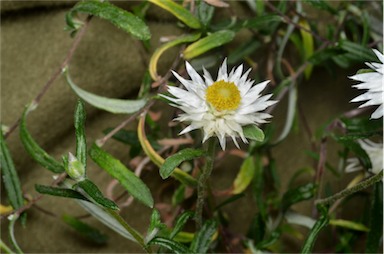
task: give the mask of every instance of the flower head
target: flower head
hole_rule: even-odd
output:
[[[272,94],[262,96],[260,93],[265,88],[269,81],[265,81],[253,86],[254,81],[247,79],[250,69],[243,74],[243,65],[233,68],[229,74],[227,72],[226,58],[219,69],[217,78],[215,82],[205,68],[202,69],[204,73],[203,78],[198,74],[188,62],[186,62],[186,68],[191,80],[186,80],[174,71],[174,75],[186,89],[169,86],[168,90],[173,97],[163,96],[173,103],[171,105],[185,111],[175,120],[191,123],[180,134],[186,133],[196,129],[202,129],[204,135],[203,142],[213,136],[217,136],[223,150],[225,150],[226,142],[226,137],[230,136],[237,147],[239,146],[235,138],[240,137],[244,143],[248,143],[244,135],[242,126],[251,125],[256,125],[267,122],[271,115],[261,112],[277,101],[269,100]]]
[[[362,140],[358,140],[358,142],[363,150],[366,152],[371,162],[371,168],[367,170],[374,174],[378,174],[382,169],[383,171],[383,144],[381,143],[376,143],[371,141],[367,139],[360,139]],[[357,171],[362,169],[360,163],[357,158],[352,158],[348,159],[348,164],[346,168],[346,172],[352,172]]]
[[[375,72],[372,72],[357,74],[349,78],[354,80],[362,82],[362,83],[352,86],[361,89],[366,89],[367,91],[363,94],[362,94],[351,100],[351,102],[355,102],[368,101],[363,104],[359,106],[359,108],[374,105],[379,105],[379,107],[371,114],[371,118],[377,119],[383,116],[383,93],[384,95],[383,86],[384,62],[384,57],[382,53],[375,49],[372,49],[378,58],[382,63],[366,63],[367,66],[371,68]]]

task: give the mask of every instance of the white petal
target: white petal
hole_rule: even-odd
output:
[[[239,80],[240,79],[243,69],[243,65],[240,65],[234,72],[232,75],[229,75],[229,82],[234,82],[237,86],[239,82]]]
[[[376,49],[373,49],[373,51],[376,55],[379,60],[383,63],[384,63],[384,56],[381,52]]]
[[[372,113],[371,118],[374,119],[378,119],[382,117],[383,117],[384,111],[383,113],[384,108],[383,110],[383,104],[382,104]]]
[[[195,70],[187,61],[186,63],[186,68],[187,72],[192,79],[193,82],[198,85],[204,85],[205,83],[202,79],[201,77]]]
[[[213,80],[211,75],[203,66],[203,70],[205,82],[206,86],[208,86],[212,84],[213,82]]]
[[[221,67],[220,67],[218,72],[217,81],[224,80],[224,81],[228,81],[227,64],[227,58],[225,58],[223,62]]]

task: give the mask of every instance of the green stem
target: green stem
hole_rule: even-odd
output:
[[[19,214],[14,214],[10,216],[12,217],[8,217],[10,221],[9,226],[9,231],[10,239],[16,251],[16,253],[21,254],[23,254],[23,252],[20,248],[17,242],[15,237],[14,230],[15,223],[19,217]]]
[[[195,218],[197,227],[199,230],[202,226],[203,222],[203,216],[204,199],[206,190],[207,182],[208,179],[211,174],[213,167],[214,160],[215,156],[216,138],[211,138],[208,140],[207,155],[205,163],[205,164],[202,168],[198,181],[198,187],[197,189],[198,193]]]
[[[10,254],[14,254],[14,253],[0,238],[0,249],[4,251],[5,253]]]
[[[377,182],[381,181],[383,177],[383,171],[381,171],[381,172],[374,176],[369,178],[350,188],[345,189],[339,192],[334,195],[327,198],[317,200],[315,203],[317,204],[328,205],[333,203],[339,199],[343,198],[361,190],[367,188]]]

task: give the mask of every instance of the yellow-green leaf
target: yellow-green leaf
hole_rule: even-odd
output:
[[[202,26],[201,25],[199,21],[196,17],[192,15],[192,13],[180,5],[171,0],[150,0],[148,1],[162,8],[173,14],[173,15],[184,23],[189,27],[191,28],[198,29]]]
[[[226,30],[221,30],[223,31],[216,32],[209,35],[190,45],[184,50],[183,54],[185,59],[190,59],[198,56],[214,48],[216,48],[225,44],[231,41],[232,41],[236,34],[232,31]]]
[[[329,222],[330,226],[331,225],[342,227],[349,229],[355,230],[358,231],[368,232],[370,230],[366,226],[360,223],[355,222],[341,219],[337,219],[333,220],[331,219]]]
[[[255,172],[255,165],[253,157],[249,157],[245,159],[235,180],[234,180],[232,193],[234,194],[238,194],[242,192],[248,187],[252,180],[254,176]]]
[[[303,44],[304,56],[305,60],[307,60],[313,55],[314,49],[314,43],[313,39],[312,34],[302,29],[300,31],[302,39]],[[311,65],[310,63],[306,68],[304,72],[306,79],[307,79],[310,77],[313,67],[312,63]],[[300,25],[310,31],[310,27],[307,21],[306,20],[302,20],[298,23],[300,23]]]
[[[199,33],[195,33],[197,34],[189,34],[181,36],[172,41],[168,42],[156,49],[152,56],[150,60],[149,67],[149,71],[151,76],[153,80],[157,80],[161,78],[159,76],[157,73],[157,64],[160,57],[165,51],[179,44],[196,41],[196,40],[200,38],[201,34]]]

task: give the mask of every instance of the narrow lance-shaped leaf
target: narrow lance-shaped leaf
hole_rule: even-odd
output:
[[[107,235],[103,234],[98,230],[81,221],[74,217],[67,215],[63,215],[62,218],[63,221],[81,235],[93,242],[99,245],[102,245],[107,243]]]
[[[151,76],[153,80],[157,80],[161,78],[159,76],[157,73],[157,64],[160,57],[165,51],[177,45],[184,43],[191,42],[195,41],[200,38],[201,33],[198,33],[194,34],[190,34],[181,36],[167,43],[166,43],[155,50],[151,57],[149,65],[149,71]]]
[[[87,179],[84,180],[79,182],[78,181],[77,186],[88,195],[85,196],[89,196],[91,200],[92,200],[96,203],[104,207],[114,210],[119,210],[119,208],[112,200],[105,198],[101,192],[95,184],[91,181]]]
[[[20,183],[17,172],[14,165],[12,158],[6,143],[1,130],[0,131],[0,157],[1,173],[5,189],[7,193],[7,196],[11,205],[15,209],[19,209],[23,204],[23,197]]]
[[[127,114],[133,113],[141,109],[145,105],[147,101],[146,99],[132,100],[115,99],[99,96],[86,91],[77,86],[71,79],[68,70],[65,70],[66,78],[67,82],[75,93],[82,99],[90,104],[95,107],[112,113]]]
[[[194,214],[194,213],[190,211],[185,211],[187,212],[182,213],[177,219],[175,223],[175,225],[169,237],[171,239],[172,239],[181,231],[185,224]]]
[[[356,60],[365,61],[376,61],[376,58],[374,54],[371,50],[366,47],[356,43],[346,40],[340,40],[339,43],[339,47],[346,51],[350,53],[357,58],[356,59]]]
[[[201,25],[198,19],[190,12],[182,6],[178,4],[171,0],[148,0],[152,3],[155,4],[173,14],[173,15],[184,23],[191,28],[196,29],[200,29]]]
[[[369,231],[369,228],[368,228],[364,225],[363,224],[352,221],[340,219],[335,219],[333,220],[329,220],[329,225],[337,226],[353,230],[367,232]]]
[[[38,163],[42,166],[46,168],[54,173],[61,173],[65,171],[63,165],[56,160],[40,147],[32,137],[28,131],[26,125],[26,117],[28,113],[31,110],[29,106],[24,112],[21,120],[20,127],[20,138],[22,142],[24,147],[31,157]]]
[[[85,114],[84,103],[80,100],[78,100],[75,111],[74,118],[74,122],[76,138],[76,156],[80,161],[86,169],[87,146],[86,145],[85,126],[86,112]]]
[[[190,249],[193,253],[206,253],[208,250],[213,236],[216,232],[217,227],[217,223],[213,220],[209,220],[204,223],[204,224],[200,230],[195,236],[191,244]]]
[[[74,13],[79,12],[88,14],[96,16],[106,20],[110,22],[119,28],[131,34],[135,37],[141,40],[149,40],[151,36],[149,29],[145,23],[138,17],[108,2],[94,1],[81,1],[75,5],[67,16],[67,20],[70,21],[73,19],[72,17]]]
[[[313,54],[314,50],[314,41],[311,33],[302,29],[300,31],[302,39],[304,55],[304,59],[306,60],[310,58]],[[310,76],[312,72],[313,66],[312,64],[309,64],[306,68],[304,72],[306,78],[307,80]],[[299,22],[301,26],[305,28],[310,31],[310,27],[307,21],[303,20]]]
[[[35,186],[35,190],[40,193],[54,196],[69,198],[79,199],[88,201],[88,199],[78,192],[74,190],[65,188],[55,187],[47,186],[36,184]]]
[[[244,191],[248,186],[251,182],[254,176],[255,172],[255,165],[253,157],[250,156],[244,160],[241,166],[240,170],[235,179],[233,183],[233,188],[232,193],[234,194],[238,194]]]
[[[109,209],[106,209],[102,207],[86,201],[78,200],[78,203],[88,212],[94,217],[107,226],[124,237],[135,242],[143,244],[143,240],[140,234],[134,230],[131,226],[127,224],[121,216],[114,211]]]
[[[369,224],[370,230],[367,237],[366,245],[365,249],[365,253],[376,253],[379,249],[382,242],[383,230],[383,186],[382,182],[378,182],[374,185],[374,189],[372,197],[370,215],[370,220]]]
[[[225,44],[231,41],[232,41],[236,34],[232,31],[226,30],[221,30],[223,31],[216,32],[209,35],[190,45],[184,50],[183,54],[185,59],[190,59],[198,56],[212,49],[216,48]]]
[[[166,248],[172,251],[177,254],[179,254],[190,253],[190,252],[187,247],[173,240],[162,237],[156,237],[150,241],[149,244],[150,245],[158,245]]]
[[[153,206],[153,199],[149,189],[142,180],[138,177],[118,160],[103,150],[94,143],[90,151],[90,155],[93,160],[103,169],[114,178],[120,182],[120,183],[132,196],[140,201],[144,204],[152,208]]]
[[[145,154],[150,158],[153,163],[159,167],[163,164],[165,160],[155,151],[149,142],[146,136],[144,129],[145,120],[145,116],[144,114],[140,116],[137,132],[138,132],[138,134],[139,140]],[[178,168],[176,168],[171,175],[173,177],[182,183],[193,187],[197,185],[197,183],[195,179],[191,176],[185,172]]]
[[[277,22],[281,22],[284,20],[278,15],[266,15],[262,16],[245,20],[241,25],[242,27],[246,28],[250,28],[259,29],[266,26],[270,26],[271,24],[272,23]]]
[[[205,155],[205,151],[196,149],[187,148],[180,151],[179,152],[168,157],[161,166],[160,169],[160,174],[163,179],[165,179],[169,177],[178,165],[185,161],[191,160],[202,156]]]
[[[282,207],[283,211],[285,211],[292,205],[299,202],[312,198],[316,189],[316,185],[312,183],[308,183],[300,186],[296,188],[288,190],[284,195],[282,199]]]
[[[328,225],[329,219],[328,214],[328,210],[326,207],[322,206],[318,206],[318,210],[320,211],[321,215],[320,217],[312,228],[307,238],[301,251],[302,254],[312,253],[312,250],[314,246],[316,240],[321,230]]]

